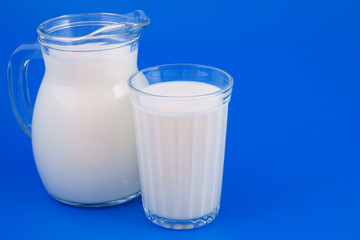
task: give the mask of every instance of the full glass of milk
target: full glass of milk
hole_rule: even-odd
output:
[[[34,155],[39,174],[46,189],[53,198],[69,205],[94,207],[115,205],[131,200],[140,194],[140,182],[138,170],[132,110],[127,83],[128,78],[137,71],[137,59],[140,31],[149,24],[149,19],[141,10],[122,15],[105,13],[70,15],[58,17],[44,22],[38,28],[38,42],[24,43],[15,50],[9,63],[8,76],[10,98],[16,118],[23,130],[31,137]],[[45,73],[33,108],[29,99],[26,72],[29,60],[43,57],[45,64]]]
[[[219,210],[222,182],[228,107],[233,84],[232,77],[224,71],[211,67],[187,64],[175,64],[149,68],[136,73],[129,80],[130,93],[133,106],[135,130],[140,174],[143,205],[146,216],[154,223],[163,227],[175,229],[190,229],[202,226],[211,222],[217,215]]]

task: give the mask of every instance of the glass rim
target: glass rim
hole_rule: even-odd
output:
[[[234,81],[233,82],[233,77],[225,71],[218,68],[205,65],[198,64],[180,63],[177,63],[173,64],[164,64],[146,68],[137,72],[130,76],[129,80],[128,81],[128,85],[130,89],[136,92],[147,96],[166,99],[182,100],[189,99],[199,99],[209,97],[213,97],[221,95],[228,92],[232,89]],[[145,92],[137,88],[132,84],[132,80],[136,78],[137,75],[142,74],[145,72],[149,72],[155,70],[168,67],[175,67],[178,66],[188,66],[195,67],[201,69],[209,69],[214,70],[223,74],[229,79],[229,83],[225,87],[218,90],[210,93],[194,95],[184,96],[173,96],[153,94],[151,93]]]
[[[69,36],[58,36],[53,33],[54,32],[68,27],[92,25],[101,24],[116,24],[115,22],[103,20],[92,20],[94,21],[87,20],[76,22],[72,22],[68,21],[62,24],[56,24],[52,27],[46,26],[57,22],[61,22],[63,20],[69,20],[78,18],[82,17],[87,18],[104,16],[107,17],[129,19],[130,22],[132,18],[126,14],[121,14],[102,12],[95,12],[93,13],[87,13],[69,14],[63,15],[49,19],[43,22],[38,26],[36,30],[38,34],[38,41],[41,45],[56,49],[63,50],[69,50],[73,51],[73,48],[68,49],[69,46],[66,44],[76,42],[78,38],[88,37],[86,35],[81,37]],[[131,35],[133,35],[133,39],[119,43],[113,44],[108,44],[101,46],[94,46],[94,49],[80,50],[76,51],[89,51],[110,49],[125,46],[134,42],[138,40],[141,34],[140,31]],[[141,28],[145,28],[150,22],[149,18],[146,16],[144,12],[140,10],[137,10],[131,13],[137,12],[145,16],[145,22]],[[112,37],[123,36],[123,34],[112,34],[98,37],[97,39],[107,38]],[[76,46],[76,44],[70,46]]]

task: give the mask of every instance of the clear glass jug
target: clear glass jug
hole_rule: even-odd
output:
[[[42,181],[49,194],[59,201],[76,206],[108,206],[128,201],[139,195],[140,189],[132,113],[127,84],[128,78],[137,71],[137,56],[140,31],[149,24],[149,18],[140,10],[122,15],[105,13],[68,15],[46,21],[38,27],[38,42],[24,43],[15,50],[9,63],[8,76],[10,97],[15,116],[22,129],[31,137],[35,161]],[[43,58],[45,63],[45,72],[33,109],[28,93],[26,73],[29,61],[35,58]]]

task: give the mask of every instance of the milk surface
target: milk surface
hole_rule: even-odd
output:
[[[140,182],[138,173],[137,158],[133,125],[133,114],[128,93],[127,82],[130,75],[137,71],[137,50],[131,51],[130,47],[123,47],[118,49],[84,52],[73,52],[52,50],[44,55],[46,70],[35,104],[32,126],[32,136],[33,148],[36,164],[43,182],[48,192],[52,195],[63,200],[79,203],[100,203],[122,199],[140,191]]]
[[[134,106],[135,128],[138,152],[142,193],[144,208],[157,216],[177,220],[198,218],[210,213],[219,206],[221,191],[224,156],[227,115],[228,105],[222,103],[221,96],[215,97],[207,97],[203,94],[215,93],[221,89],[209,84],[196,82],[177,81],[173,82],[165,82],[151,85],[140,90],[151,94],[176,97],[171,99],[157,98],[153,96],[151,100],[146,96],[142,96]],[[204,95],[202,100],[183,101],[179,96],[189,96]]]

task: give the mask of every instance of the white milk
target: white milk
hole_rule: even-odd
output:
[[[151,100],[143,94],[138,103],[134,103],[135,129],[137,142],[143,203],[145,210],[160,217],[177,220],[198,218],[217,210],[220,202],[224,156],[228,104],[223,104],[221,96],[187,102],[173,99],[168,101],[166,99],[153,97]],[[199,95],[216,92],[220,89],[212,85],[196,82],[177,81],[154,84],[141,90],[156,95],[179,96]]]
[[[137,50],[131,52],[129,46],[116,49],[88,52],[71,52],[51,50],[49,54],[44,54],[46,69],[45,75],[38,94],[33,115],[32,130],[33,149],[37,167],[43,182],[48,192],[55,197],[64,200],[77,203],[102,203],[125,198],[140,191],[135,140],[133,129],[133,115],[128,92],[127,81],[130,75],[137,71]]]

